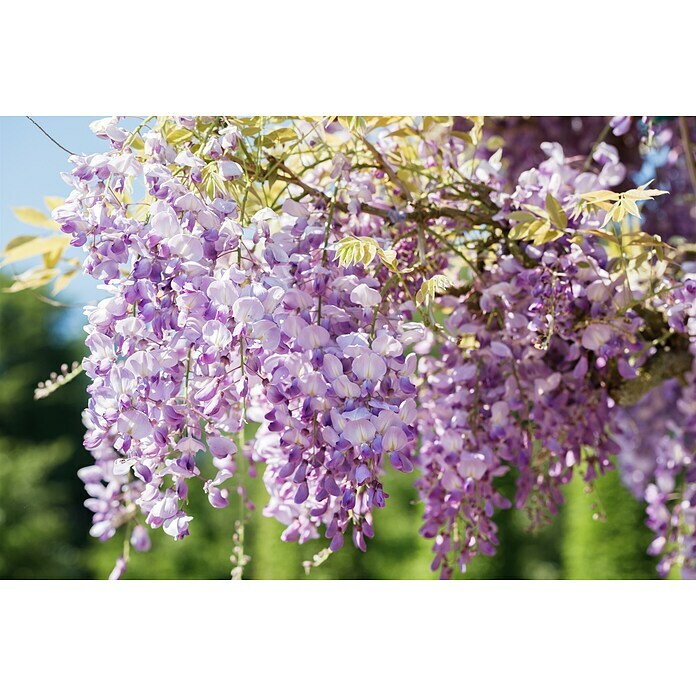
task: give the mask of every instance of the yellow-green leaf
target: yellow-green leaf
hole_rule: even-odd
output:
[[[35,237],[21,244],[17,245],[5,250],[0,266],[29,258],[41,254],[61,254],[68,244],[68,238],[64,235],[59,236],[43,237]]]
[[[425,280],[416,294],[415,299],[417,306],[427,305],[434,300],[437,292],[443,292],[451,286],[450,280],[445,276],[441,274],[438,274],[427,280]]]
[[[265,137],[271,141],[277,143],[283,143],[295,140],[299,137],[297,133],[294,129],[285,127],[267,133]]]
[[[534,220],[527,222],[522,222],[514,226],[510,232],[509,239],[516,241],[527,241],[534,242],[535,238],[545,235],[551,228],[549,221],[545,220]]]
[[[8,243],[5,248],[5,253],[11,250],[28,242],[38,238],[36,235],[19,235],[11,239]]]
[[[530,212],[526,211],[516,211],[509,214],[508,217],[510,219],[517,222],[530,222],[536,219],[534,215]]]
[[[52,294],[56,295],[64,289],[74,278],[77,274],[77,269],[73,269],[64,273],[56,279],[53,287]]]
[[[645,188],[652,182],[650,181],[635,189],[630,190],[623,193],[621,197],[635,201],[650,200],[654,199],[654,197],[667,194],[667,191],[656,189],[649,189]]]
[[[34,268],[19,275],[11,286],[5,289],[5,292],[13,293],[28,289],[35,289],[43,286],[49,283],[58,273],[57,269]]]
[[[380,257],[384,264],[391,267],[395,267],[396,256],[396,252],[392,249],[388,250],[384,250],[380,249],[378,253]]]
[[[551,222],[559,229],[563,230],[567,227],[568,221],[567,216],[563,208],[557,199],[551,194],[547,192],[546,199],[546,209],[549,215]]]
[[[57,196],[47,196],[43,198],[48,209],[52,212],[56,208],[64,204],[64,198]]]
[[[619,194],[609,190],[601,190],[592,192],[580,195],[580,198],[589,202],[592,204],[596,204],[606,202],[610,202],[618,200]]]
[[[193,132],[187,129],[183,128],[174,128],[166,134],[166,138],[169,144],[174,145],[180,145],[191,140],[193,136]]]
[[[358,238],[351,236],[340,239],[336,246],[336,256],[339,266],[348,266],[360,263],[366,266],[373,261],[379,250],[379,245],[372,238],[366,237]]]
[[[46,215],[40,211],[29,207],[19,207],[17,208],[12,208],[15,215],[20,221],[31,226],[42,227],[49,229],[57,229],[58,227],[54,221]]]

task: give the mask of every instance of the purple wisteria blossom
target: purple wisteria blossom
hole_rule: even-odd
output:
[[[422,535],[433,541],[433,567],[445,579],[499,546],[496,511],[512,506],[526,509],[534,526],[556,513],[563,501],[563,487],[576,475],[588,482],[618,464],[633,494],[644,499],[662,573],[677,564],[686,578],[696,576],[695,355],[696,283],[691,269],[658,238],[637,228],[641,210],[655,209],[654,190],[631,190],[631,144],[638,145],[640,120],[629,117],[576,121],[466,118],[291,120],[273,123],[217,117],[162,119],[130,131],[115,116],[92,123],[92,131],[111,146],[106,153],[71,157],[72,171],[63,177],[73,190],[52,218],[85,254],[84,271],[101,283],[104,299],[85,308],[88,388],[85,444],[96,463],[79,471],[93,516],[91,535],[103,541],[123,532],[127,548],[147,552],[152,528],[178,541],[196,530],[188,505],[189,487],[199,486],[213,508],[227,508],[236,495],[251,510],[244,479],[260,468],[268,496],[262,512],[283,524],[282,539],[293,543],[323,537],[331,553],[350,541],[363,552],[378,529],[378,510],[388,504],[384,470],[418,471],[416,491],[423,509]],[[656,374],[659,359],[670,352],[686,363],[682,371]],[[651,120],[652,135],[668,147],[672,136]],[[123,551],[110,577],[127,573],[128,551]],[[631,400],[625,394],[642,387],[649,395]]]

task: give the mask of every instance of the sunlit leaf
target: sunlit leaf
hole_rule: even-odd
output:
[[[416,303],[417,306],[428,305],[433,301],[438,292],[443,292],[451,286],[450,280],[445,276],[441,274],[438,274],[423,282],[415,297]]]
[[[563,208],[556,198],[551,194],[547,192],[546,199],[546,208],[552,223],[559,229],[566,229],[568,222],[567,216]]]
[[[57,278],[56,279],[52,290],[52,294],[56,295],[64,289],[76,276],[78,271],[76,270],[71,270],[64,273]]]
[[[544,235],[552,228],[548,220],[534,220],[520,223],[512,228],[509,235],[509,239],[516,241],[534,241],[535,237]]]
[[[61,235],[62,236],[40,237],[34,237],[23,243],[11,247],[11,249],[9,244],[2,257],[1,266],[42,254],[61,255],[63,251],[68,245],[69,240],[67,236]]]
[[[15,215],[20,221],[28,225],[50,229],[58,229],[57,224],[50,218],[39,210],[27,207],[12,208]]]
[[[19,275],[16,279],[14,283],[3,291],[13,293],[29,289],[36,289],[49,283],[58,273],[58,269],[34,268]]]
[[[57,196],[47,196],[43,198],[48,209],[52,212],[56,208],[64,204],[64,198]]]

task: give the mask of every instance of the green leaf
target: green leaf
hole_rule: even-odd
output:
[[[549,221],[545,220],[534,220],[532,221],[519,223],[513,227],[508,238],[515,241],[526,241],[533,242],[537,236],[544,236],[551,228]]]
[[[535,214],[539,218],[545,220],[549,220],[549,213],[544,209],[538,206],[530,204],[523,204],[523,209],[530,211]]]
[[[514,221],[521,222],[530,222],[536,219],[534,215],[530,212],[526,211],[516,211],[509,214],[508,218]]]
[[[599,237],[607,241],[612,243],[616,242],[616,237],[609,233],[599,230],[587,229],[589,230],[583,230],[575,235],[573,239],[579,243],[582,241],[582,235],[587,234]]]
[[[552,223],[559,229],[563,230],[567,227],[568,221],[567,216],[563,208],[557,199],[551,194],[547,192],[546,199],[546,208]]]
[[[193,132],[187,129],[179,127],[176,127],[166,132],[165,136],[169,144],[174,145],[180,145],[191,140],[194,134]]]
[[[298,134],[294,129],[285,127],[270,132],[265,135],[265,137],[274,143],[284,143],[293,141],[298,139]]]

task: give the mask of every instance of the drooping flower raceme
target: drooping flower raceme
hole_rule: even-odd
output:
[[[85,442],[96,462],[79,473],[88,493],[95,537],[106,540],[123,529],[129,549],[148,550],[150,528],[180,540],[196,528],[187,505],[190,486],[201,486],[213,508],[229,506],[232,494],[246,498],[245,476],[261,467],[269,497],[262,510],[282,523],[286,542],[325,537],[330,551],[338,551],[347,533],[362,551],[379,526],[375,511],[389,503],[383,477],[386,466],[404,472],[420,468],[417,490],[423,505],[422,535],[433,540],[434,566],[446,578],[498,545],[496,510],[515,504],[539,525],[563,504],[562,486],[579,474],[588,482],[619,462],[630,488],[647,502],[648,523],[656,536],[650,552],[662,554],[661,571],[675,563],[691,576],[696,560],[694,525],[694,284],[674,249],[639,228],[640,208],[663,192],[642,186],[630,189],[631,141],[640,119],[598,120],[597,134],[549,120],[549,129],[567,142],[537,141],[534,122],[478,119],[243,119],[209,117],[148,119],[131,130],[117,117],[96,122],[91,129],[110,146],[105,153],[71,157],[72,171],[64,176],[73,192],[52,214],[64,234],[85,251],[84,271],[102,283],[103,299],[85,308],[88,355],[82,366],[90,378]],[[665,389],[676,410],[659,435],[637,442],[631,419],[653,415],[639,400],[653,388]],[[118,578],[128,569],[126,551],[111,575]],[[594,139],[612,131],[613,143]]]

